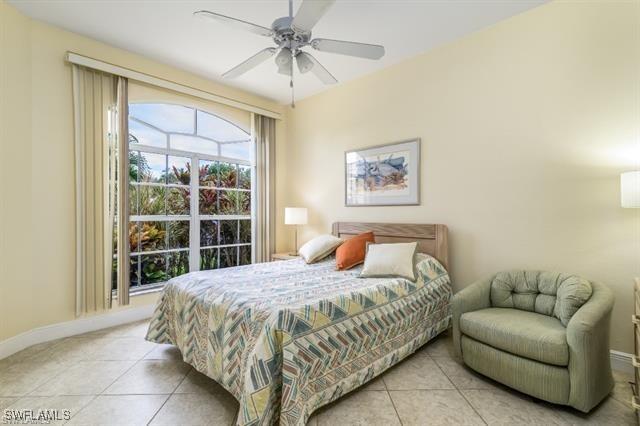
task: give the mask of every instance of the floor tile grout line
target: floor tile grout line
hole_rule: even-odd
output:
[[[174,394],[169,394],[165,396],[167,397],[166,398],[155,413],[153,415],[150,420],[146,423],[147,426],[151,424],[151,423],[166,404],[172,396]]]
[[[476,414],[485,425],[488,425],[488,421],[480,414],[476,408],[462,391],[463,390],[458,389],[458,392]]]
[[[393,400],[393,398],[390,392],[386,387],[386,384],[385,386],[385,390],[391,402],[393,408],[399,421],[401,426],[403,426],[403,422],[401,416],[400,416],[398,411]]]
[[[60,372],[57,373],[52,376],[33,388],[31,391],[27,392],[24,396],[43,396],[41,395],[33,395],[33,391],[34,392],[41,387],[55,379],[62,375],[66,370],[67,369],[61,368]]]
[[[171,398],[172,396],[176,394],[175,391],[180,387],[192,370],[194,370],[192,366],[189,366],[189,369],[185,375],[180,382],[168,396],[161,406],[159,408],[153,415],[147,424],[146,423],[147,426],[151,424],[157,415]]]
[[[127,369],[123,373],[118,376],[108,385],[99,393],[94,395],[94,398],[84,407],[78,411],[78,413],[83,410],[92,402],[101,396],[122,396],[120,395],[105,395],[104,392],[114,384],[118,380],[126,374],[137,365],[140,361],[144,359],[144,357],[150,353],[155,347],[145,353],[142,357],[137,360]],[[100,361],[105,362],[109,362],[109,360],[92,360],[90,362]],[[125,362],[131,360],[120,360],[122,361],[114,360],[110,360],[116,362]],[[86,361],[88,360],[83,360]]]
[[[438,363],[437,361],[432,358],[433,362],[437,367],[445,376],[451,382],[455,389],[458,393],[467,403],[480,419],[486,426],[488,423],[477,410],[473,404],[469,401],[462,391],[454,381],[447,374]],[[451,357],[448,358],[452,359]]]
[[[61,376],[67,370],[62,367],[60,372],[56,373],[48,379],[37,385],[30,391],[22,395],[0,396],[0,397],[15,398],[17,399],[11,405],[17,404],[22,400],[31,397],[43,397],[72,396],[85,396],[83,395],[33,395],[34,392],[46,384]],[[83,334],[75,335],[52,340],[53,343],[48,347],[44,347],[20,361],[6,366],[6,368],[11,368],[17,364],[26,363],[45,351],[47,351],[59,346],[64,343],[64,340],[69,339],[82,337],[93,338],[95,339],[98,336],[87,336],[88,332]],[[73,362],[73,366],[83,362],[90,362],[105,361],[109,362],[114,361],[131,361],[129,360],[101,360],[81,359]],[[144,354],[142,358],[138,359],[132,366],[116,379],[117,380],[125,374],[142,359],[150,353],[155,347]],[[105,388],[103,392],[116,382],[114,381]],[[93,400],[100,394],[88,394],[94,396]],[[124,337],[129,337],[136,338],[136,336],[121,336]],[[43,363],[35,362],[36,364],[43,365]]]
[[[99,395],[95,394],[94,394],[90,400],[84,405],[74,414],[72,414],[70,418],[63,423],[63,425],[66,424],[71,421],[72,418],[76,416],[92,403],[95,399],[97,399]]]
[[[100,395],[104,395],[104,392],[112,386],[115,382],[121,378],[135,367],[141,360],[141,359],[136,360],[131,366],[122,373],[115,378],[111,383],[104,388],[102,390],[99,394]]]

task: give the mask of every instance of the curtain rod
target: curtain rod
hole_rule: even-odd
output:
[[[146,83],[215,102],[276,119],[282,119],[282,114],[253,105],[238,101],[168,80],[126,68],[81,55],[73,52],[68,51],[66,59],[68,62],[79,65]]]

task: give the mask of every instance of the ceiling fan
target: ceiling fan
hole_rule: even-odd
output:
[[[337,79],[310,54],[301,50],[307,46],[311,46],[314,50],[376,60],[381,58],[386,52],[383,46],[363,43],[319,38],[311,39],[312,30],[315,25],[335,2],[335,0],[304,0],[294,17],[293,12],[293,1],[289,0],[289,15],[275,20],[269,28],[231,17],[204,10],[193,12],[196,16],[227,24],[262,36],[272,38],[277,47],[269,47],[262,50],[223,74],[222,78],[235,78],[247,72],[273,56],[278,67],[278,72],[290,77],[290,86],[292,90],[292,107],[295,107],[293,88],[293,63],[295,62],[300,73],[304,74],[310,71],[321,81],[325,84],[332,84],[337,83]]]

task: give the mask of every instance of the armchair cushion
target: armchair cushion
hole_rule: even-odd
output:
[[[460,329],[463,334],[498,349],[533,360],[560,366],[568,366],[569,352],[565,328],[558,319],[545,315],[516,309],[504,308],[488,308],[462,314],[460,318]]]
[[[559,285],[557,293],[557,298],[554,310],[554,317],[559,318],[565,328],[573,316],[591,297],[593,290],[590,282],[582,278],[575,276],[570,276]]]
[[[491,283],[491,307],[513,308],[557,317],[565,327],[573,315],[589,298],[592,292],[591,284],[586,280],[577,276],[555,272],[535,271],[507,271],[496,274]]]

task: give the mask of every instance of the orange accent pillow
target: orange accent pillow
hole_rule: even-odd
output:
[[[373,232],[367,232],[358,235],[347,240],[336,249],[336,265],[338,270],[347,270],[364,262],[367,243],[375,243],[375,238]]]

